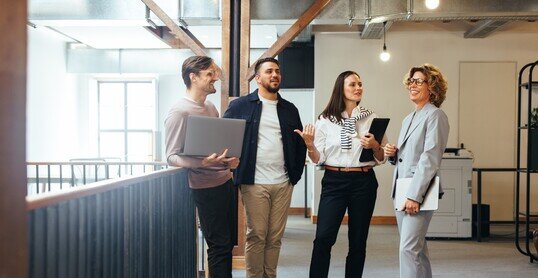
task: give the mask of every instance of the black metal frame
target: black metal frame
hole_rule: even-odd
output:
[[[477,242],[482,242],[482,224],[484,223],[482,220],[482,183],[482,172],[517,172],[517,168],[473,168],[473,171],[477,172],[477,207],[476,212],[477,234]],[[491,223],[492,221],[486,222]]]
[[[240,88],[240,60],[241,54],[240,50],[241,30],[240,24],[241,20],[241,0],[231,0],[230,3],[230,14],[231,18],[230,31],[230,54],[222,54],[225,55],[230,55],[229,76],[229,96],[234,97],[238,97],[241,95]]]
[[[529,257],[531,262],[538,260],[538,256],[533,254],[530,249],[530,217],[538,217],[538,215],[531,215],[530,209],[531,179],[531,173],[537,173],[538,171],[530,169],[532,148],[537,146],[530,141],[531,137],[531,127],[532,89],[533,85],[538,83],[535,80],[533,83],[533,74],[534,68],[538,65],[538,61],[526,65],[520,70],[518,78],[518,92],[517,141],[517,151],[516,196],[515,201],[516,205],[515,226],[515,230],[516,234],[515,239],[515,244],[518,251],[524,255]],[[522,146],[521,139],[521,131],[528,128],[527,137],[527,169],[521,167],[521,150]],[[522,125],[522,87],[526,87],[528,95],[527,112],[527,127]],[[520,174],[525,174],[526,182],[526,189],[525,210],[520,212],[520,201],[519,201],[521,182]],[[522,248],[519,240],[519,225],[525,224],[525,249]],[[528,68],[528,82],[523,84],[523,76]],[[519,219],[519,215],[524,216],[525,220],[523,224]]]
[[[35,177],[27,177],[27,195],[34,195],[52,191],[51,187],[55,184],[59,185],[59,189],[63,189],[64,185],[72,187],[114,178],[119,178],[123,175],[127,175],[140,174],[165,169],[169,166],[164,162],[116,162],[106,161],[100,158],[74,160],[67,162],[27,162],[27,169],[28,173],[32,172],[32,168],[35,168]],[[40,175],[40,169],[46,168],[46,174]],[[32,185],[35,185],[35,191],[30,192]],[[80,168],[81,173],[75,172],[76,168]],[[93,169],[93,177],[91,177],[91,169]],[[64,168],[70,169],[64,172]]]
[[[304,169],[304,217],[307,218],[309,217],[308,210],[308,173],[307,168],[308,170],[308,164],[305,164]]]

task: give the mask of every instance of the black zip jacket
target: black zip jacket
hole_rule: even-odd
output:
[[[254,184],[254,180],[257,150],[259,126],[262,108],[262,103],[258,95],[258,89],[246,96],[241,97],[231,102],[223,117],[228,118],[242,119],[246,120],[246,124],[241,157],[239,166],[234,172],[234,182],[236,185],[245,184]],[[291,184],[295,185],[301,178],[304,168],[306,156],[306,146],[303,140],[294,130],[298,129],[302,131],[303,128],[298,111],[294,104],[284,99],[278,94],[277,110],[282,136],[285,165]]]

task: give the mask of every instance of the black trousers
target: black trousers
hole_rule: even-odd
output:
[[[319,205],[317,226],[310,268],[310,277],[316,278],[320,277],[324,278],[328,277],[332,246],[335,244],[342,220],[347,208],[348,214],[348,231],[349,249],[346,261],[345,277],[361,277],[363,272],[366,253],[366,244],[370,223],[376,200],[378,183],[373,170],[366,172],[339,172],[326,170],[322,182],[322,191]]]
[[[205,189],[192,189],[191,191],[198,211],[198,215],[203,235],[208,245],[208,266],[210,277],[215,278],[225,277],[228,278],[232,277],[232,250],[234,246],[234,235],[236,232],[236,227],[234,214],[235,212],[235,189],[231,179],[225,183],[217,187]]]

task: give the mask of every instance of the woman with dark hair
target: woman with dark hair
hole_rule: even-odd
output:
[[[396,179],[401,178],[413,178],[406,191],[406,201],[396,213],[398,228],[400,235],[400,277],[404,278],[423,277],[432,277],[432,273],[425,236],[434,211],[421,210],[420,207],[430,187],[431,182],[439,173],[442,157],[447,143],[449,131],[449,125],[447,116],[440,107],[446,97],[447,87],[447,82],[437,67],[428,64],[410,68],[404,79],[404,84],[408,90],[410,99],[415,105],[415,110],[406,117],[403,121],[397,145],[387,144],[384,149],[385,155],[395,167],[392,185],[392,198],[395,198],[396,186]],[[444,193],[439,187],[439,198]]]
[[[363,90],[361,78],[355,71],[344,71],[337,77],[329,103],[320,115],[315,127],[310,124],[306,125],[303,131],[295,130],[303,139],[308,149],[308,155],[313,162],[325,165],[325,172],[322,181],[322,190],[318,213],[317,227],[310,268],[310,277],[328,277],[332,245],[335,243],[340,225],[347,208],[348,214],[348,227],[349,249],[346,261],[346,277],[362,277],[366,252],[366,242],[371,218],[374,208],[378,183],[373,170],[374,166],[385,162],[382,146],[387,141],[385,137],[381,142],[377,142],[372,134],[368,133],[372,120],[377,116],[374,112],[359,105],[363,94]],[[359,158],[363,149],[372,149],[374,156],[371,161],[361,162]]]

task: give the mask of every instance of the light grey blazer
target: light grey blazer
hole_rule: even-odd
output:
[[[413,120],[412,120],[414,112],[410,114],[403,120],[397,146],[398,150],[396,155],[389,160],[392,164],[396,165],[393,177],[391,196],[394,198],[397,178],[413,178],[406,197],[416,201],[422,203],[425,196],[429,188],[430,183],[438,173],[441,163],[442,156],[446,147],[449,131],[449,125],[447,116],[442,110],[428,102],[422,109],[417,111]],[[443,193],[442,187],[440,185],[440,198]]]

